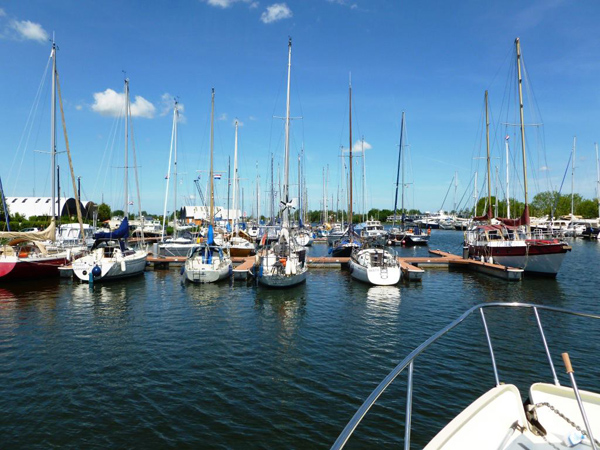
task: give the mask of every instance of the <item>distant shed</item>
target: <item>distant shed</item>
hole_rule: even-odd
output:
[[[27,219],[33,216],[50,216],[52,211],[51,197],[7,197],[6,202],[9,212],[13,215],[18,213]],[[56,204],[55,211],[57,215],[70,217],[77,215],[76,206],[76,202],[75,198],[61,198],[56,200]],[[84,218],[91,218],[94,209],[96,205],[90,201],[80,202],[81,211]]]

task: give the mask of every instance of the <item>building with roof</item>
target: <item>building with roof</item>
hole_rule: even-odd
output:
[[[52,213],[52,202],[51,197],[6,197],[6,204],[11,215],[19,214],[27,219],[33,216],[50,216]],[[77,215],[76,204],[75,198],[58,198],[54,201],[56,202],[55,212],[57,216],[66,217],[73,217]],[[80,205],[83,218],[92,218],[92,212],[96,207],[95,203],[89,201],[84,202],[80,202]]]

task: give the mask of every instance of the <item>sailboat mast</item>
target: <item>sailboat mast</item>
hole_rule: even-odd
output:
[[[234,214],[233,219],[233,226],[232,228],[235,233],[238,219],[236,198],[238,187],[238,121],[236,118],[235,125],[235,129],[234,152],[234,162],[233,185],[233,192],[232,205]]]
[[[282,198],[285,203],[283,213],[282,224],[285,228],[289,226],[289,211],[288,207],[289,197],[289,151],[290,105],[291,68],[291,59],[292,41],[290,36],[288,43],[288,65],[287,88],[286,110],[285,129],[285,139],[284,178]]]
[[[51,197],[51,221],[54,221],[56,217],[56,200],[55,196],[56,182],[56,75],[57,71],[56,66],[56,45],[53,40],[51,55],[53,64],[52,65],[52,88],[51,121],[51,171],[52,173],[51,178],[52,182]]]
[[[525,208],[528,208],[528,195],[527,172],[527,163],[526,156],[525,135],[524,111],[523,102],[522,81],[521,60],[520,41],[518,37],[515,41],[516,47],[517,58],[518,80],[519,108],[520,106],[520,120],[521,142],[522,148],[523,168],[524,198]],[[529,224],[527,224],[528,228]]]
[[[575,168],[574,164],[576,151],[576,137],[574,137],[573,140],[572,159],[571,157],[572,169],[571,191],[571,220],[573,220],[574,210],[574,178]]]
[[[595,143],[595,147],[597,163],[597,194],[598,208],[598,214],[600,218],[600,166],[598,150],[598,145],[599,144]]]
[[[404,229],[405,219],[404,192],[405,186],[405,153],[403,149],[404,145],[404,140],[406,139],[405,132],[405,115],[404,110],[402,114],[401,133],[401,165],[402,169],[401,178],[401,225]]]
[[[509,177],[509,136],[507,135],[505,139],[506,157],[506,196],[507,214],[506,218],[510,219],[510,200]]]
[[[485,94],[485,106],[486,128],[486,141],[487,163],[487,175],[488,197],[488,206],[487,210],[488,220],[491,223],[492,218],[490,213],[492,208],[491,199],[491,172],[490,151],[489,128],[489,123],[488,100],[488,92],[486,89]]]
[[[210,142],[210,194],[209,221],[210,225],[214,225],[214,184],[213,161],[214,139],[214,103],[215,91],[212,87],[211,104],[211,119]]]
[[[366,187],[366,158],[364,146],[364,135],[361,140],[361,147],[363,162],[363,221],[367,221],[366,198],[367,194]]]
[[[350,231],[352,230],[353,218],[353,212],[352,208],[353,204],[353,185],[352,174],[353,176],[352,166],[353,162],[352,161],[352,96],[351,77],[350,75],[349,86],[349,184],[349,205],[348,220]],[[350,232],[350,239],[352,242],[352,232]]]
[[[161,235],[161,241],[164,240],[165,226],[167,218],[167,208],[168,200],[169,186],[171,175],[171,160],[173,151],[175,144],[176,131],[175,133],[176,126],[177,112],[176,101],[175,103],[173,113],[173,118],[172,133],[170,147],[168,167],[166,178],[167,182],[166,184],[165,197],[163,212],[163,217]]]
[[[129,121],[129,81],[126,77],[125,82],[125,143],[125,164],[124,189],[125,205],[124,210],[124,214],[125,218],[128,218],[128,208],[129,204],[128,193],[128,143]]]
[[[178,109],[178,103],[175,99],[174,112],[174,177],[173,184],[174,188],[173,197],[173,214],[174,218],[173,237],[176,238],[177,236],[177,179],[177,148],[178,136],[177,138],[178,130],[178,120],[179,116]]]

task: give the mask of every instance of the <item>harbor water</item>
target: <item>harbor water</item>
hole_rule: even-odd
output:
[[[514,283],[463,270],[426,269],[422,282],[388,287],[370,287],[352,280],[347,271],[336,269],[310,269],[306,284],[289,290],[270,290],[240,281],[215,285],[182,284],[179,269],[149,270],[140,277],[90,287],[71,280],[52,280],[0,285],[0,448],[231,448],[258,449],[328,448],[372,390],[410,351],[473,305],[488,302],[528,302],[598,313],[600,242],[575,240],[556,279],[529,278]],[[476,316],[442,339],[438,345],[424,353],[415,363],[412,448],[421,448],[454,415],[495,383],[482,325]],[[487,314],[501,381],[518,384],[525,399],[530,382],[552,380],[534,318],[527,312],[493,311]],[[569,350],[580,388],[598,386],[597,358],[600,353],[600,323],[541,312],[541,317],[561,383],[569,385],[559,355]],[[401,375],[367,416],[348,444],[348,448],[387,448],[403,444],[406,376]],[[434,230],[429,247],[461,254],[462,232]],[[427,255],[427,248],[397,249],[401,255]],[[326,255],[326,245],[316,244],[309,251],[314,255]]]

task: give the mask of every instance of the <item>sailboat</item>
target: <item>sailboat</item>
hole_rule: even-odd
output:
[[[230,256],[241,257],[246,257],[255,253],[255,245],[252,238],[244,231],[240,230],[239,223],[239,219],[237,205],[237,196],[239,188],[238,165],[238,122],[236,119],[235,124],[234,164],[233,189],[233,208],[234,214],[232,232],[228,240],[228,244]]]
[[[388,233],[388,241],[391,245],[414,246],[428,245],[429,239],[429,235],[422,232],[420,227],[416,226],[412,228],[406,228],[405,223],[404,194],[405,183],[404,178],[404,156],[405,152],[403,150],[405,145],[404,141],[406,132],[405,125],[405,111],[402,112],[399,152],[396,184],[393,221],[392,227]],[[398,190],[400,178],[400,169],[402,169],[401,190],[401,215],[400,228],[395,228],[395,223],[397,216],[397,212]]]
[[[288,44],[288,66],[285,135],[285,145],[284,178],[281,203],[282,209],[282,228],[278,239],[269,248],[265,247],[258,253],[258,282],[262,285],[270,287],[290,287],[305,282],[307,273],[306,256],[306,249],[296,243],[291,234],[289,213],[292,203],[289,198],[289,167],[290,151],[289,147],[290,123],[290,94],[291,72],[291,56],[292,42],[290,37]]]
[[[158,252],[160,256],[185,257],[194,246],[193,239],[188,231],[188,236],[178,236],[177,201],[177,186],[178,182],[177,175],[177,158],[179,111],[178,102],[176,99],[174,103],[172,136],[171,140],[174,160],[173,167],[173,213],[174,217],[173,236],[165,240],[164,233],[166,224],[167,210],[166,212],[169,187],[169,182],[171,178],[171,153],[169,156],[169,167],[167,175],[167,182],[163,215],[162,232],[162,243],[158,244]]]
[[[211,98],[210,162],[209,223],[205,242],[195,246],[191,249],[186,260],[183,273],[184,279],[194,283],[210,283],[219,281],[229,277],[232,273],[232,263],[227,248],[215,243],[214,228],[214,180],[213,165],[214,131],[214,106],[215,92],[213,87]]]
[[[145,270],[148,251],[144,248],[133,248],[128,246],[127,239],[129,235],[128,206],[129,208],[128,179],[129,166],[128,164],[130,119],[131,115],[129,88],[129,78],[124,80],[125,106],[125,127],[124,132],[125,136],[124,193],[124,217],[118,228],[114,231],[95,233],[94,242],[88,254],[74,261],[72,265],[74,275],[82,281],[91,283],[124,278],[142,274]]]
[[[474,217],[473,221],[488,222],[474,227],[465,233],[465,247],[464,251],[470,258],[483,259],[506,266],[521,268],[527,272],[547,276],[556,277],[566,253],[572,248],[561,240],[551,237],[547,239],[536,238],[532,236],[529,217],[525,136],[525,125],[524,121],[521,64],[520,41],[517,37],[515,41],[518,82],[518,88],[520,112],[520,123],[523,166],[524,196],[524,210],[520,218],[516,219],[497,218],[502,223],[498,225],[492,225],[490,169],[489,142],[489,121],[487,113],[487,90],[486,94],[486,120],[488,179],[488,211],[484,216]]]
[[[51,166],[52,176],[51,216],[49,225],[44,231],[16,232],[10,231],[0,232],[0,239],[11,239],[7,244],[0,246],[0,281],[23,279],[33,280],[43,277],[58,276],[59,272],[58,268],[68,263],[72,253],[70,249],[57,248],[56,246],[47,246],[44,242],[56,240],[56,199],[55,195],[56,183],[56,106],[57,81],[58,75],[56,63],[56,45],[53,41],[51,53],[52,67],[51,138]],[[8,210],[4,207],[5,214],[8,218]]]
[[[329,251],[333,257],[349,257],[355,249],[360,248],[361,244],[358,236],[355,232],[353,226],[353,163],[352,159],[353,155],[352,150],[353,143],[352,142],[352,86],[350,80],[349,85],[349,183],[348,191],[349,193],[348,218],[348,227],[337,241],[335,241]]]

